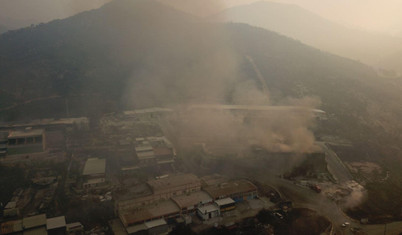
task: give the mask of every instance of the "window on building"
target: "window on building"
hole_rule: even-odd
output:
[[[32,137],[28,137],[26,140],[27,145],[28,144],[30,144],[34,143],[34,138]]]
[[[37,136],[39,137],[35,137],[35,143],[42,143],[42,136]]]
[[[17,141],[18,144],[25,144],[25,138],[18,138]]]

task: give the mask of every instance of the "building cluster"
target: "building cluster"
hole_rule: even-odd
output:
[[[52,144],[48,145],[49,142],[52,143],[54,133],[58,131],[64,132],[67,129],[89,129],[89,122],[88,118],[83,117],[81,118],[48,119],[34,120],[30,122],[22,123],[14,123],[0,124],[0,156],[24,154],[36,153],[43,152],[49,148],[54,148]],[[59,145],[62,141],[57,141]]]
[[[0,228],[0,234],[13,234],[36,235],[43,235],[76,234],[83,234],[84,230],[83,226],[79,222],[67,224],[64,216],[55,217],[51,218],[47,218],[45,214],[40,214],[33,216],[27,217],[17,220],[9,221],[1,223]]]
[[[192,222],[191,216],[197,216],[203,220],[208,220],[219,216],[227,211],[235,209],[237,202],[253,199],[257,197],[257,186],[246,180],[216,181],[210,180],[210,177],[200,178],[191,174],[176,174],[178,175],[164,176],[146,182],[152,193],[148,195],[124,200],[117,200],[115,204],[115,210],[126,233],[131,234],[135,234],[146,231],[151,234],[153,230],[158,230],[167,228],[172,222],[178,223],[181,221],[187,224]]]
[[[172,144],[165,136],[158,136],[156,137],[138,137],[133,141],[134,145],[134,152],[133,156],[126,156],[122,158],[120,162],[121,166],[121,173],[125,175],[137,172],[139,169],[160,168],[168,167],[175,162],[175,156],[176,154]]]

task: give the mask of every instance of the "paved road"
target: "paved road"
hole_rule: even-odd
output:
[[[249,176],[257,180],[272,186],[281,192],[285,198],[292,201],[295,207],[308,208],[318,212],[319,214],[327,217],[334,225],[334,234],[345,235],[352,235],[350,228],[354,227],[359,228],[368,235],[383,235],[385,224],[375,225],[362,225],[360,222],[350,218],[339,208],[337,204],[326,197],[322,194],[317,193],[310,189],[297,185],[290,181],[279,178],[266,172],[251,172]],[[399,235],[402,231],[402,222],[395,222],[387,225],[387,235]],[[348,227],[344,228],[341,225],[345,222],[351,223]]]
[[[335,152],[331,149],[323,142],[316,142],[322,149],[325,153],[326,157],[325,156],[328,166],[328,170],[338,183],[342,183],[353,180],[353,177],[347,168],[339,158]]]
[[[353,224],[359,225],[358,221],[354,221],[347,216],[338,206],[337,204],[326,197],[322,194],[317,193],[311,189],[297,185],[290,181],[278,178],[274,176],[262,173],[262,171],[260,175],[257,171],[254,176],[256,179],[267,184],[271,185],[280,191],[285,198],[292,201],[295,207],[308,208],[318,212],[319,214],[327,217],[334,225],[336,229],[335,230],[340,232],[337,234],[348,234],[346,233],[340,233],[345,229],[341,229],[341,224],[347,221]]]

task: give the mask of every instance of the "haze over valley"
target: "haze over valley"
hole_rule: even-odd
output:
[[[299,4],[295,1],[183,1],[179,0],[49,1],[28,2],[21,0],[5,1],[0,3],[0,168],[1,234],[37,231],[52,235],[55,229],[64,234],[74,227],[82,232],[125,234],[149,233],[198,234],[382,234],[384,226],[388,226],[390,234],[401,234],[402,186],[401,164],[402,160],[402,78],[402,38],[383,25],[355,20],[360,28],[345,24],[353,15],[348,11],[342,23],[334,12],[326,13],[324,5],[313,6],[310,0]],[[31,228],[22,225],[20,231],[13,225],[43,218],[51,224],[38,224]],[[52,229],[53,221],[65,221],[63,226]],[[348,4],[342,1],[337,7],[341,8]]]

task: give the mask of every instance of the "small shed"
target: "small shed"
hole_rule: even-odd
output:
[[[223,198],[225,199],[220,199],[215,201],[216,205],[219,207],[220,211],[220,212],[229,211],[235,209],[235,201],[233,199],[229,198]]]
[[[198,208],[197,211],[197,215],[204,220],[207,220],[216,217],[220,216],[220,214],[219,207],[215,204],[209,204],[211,205],[206,205]]]

